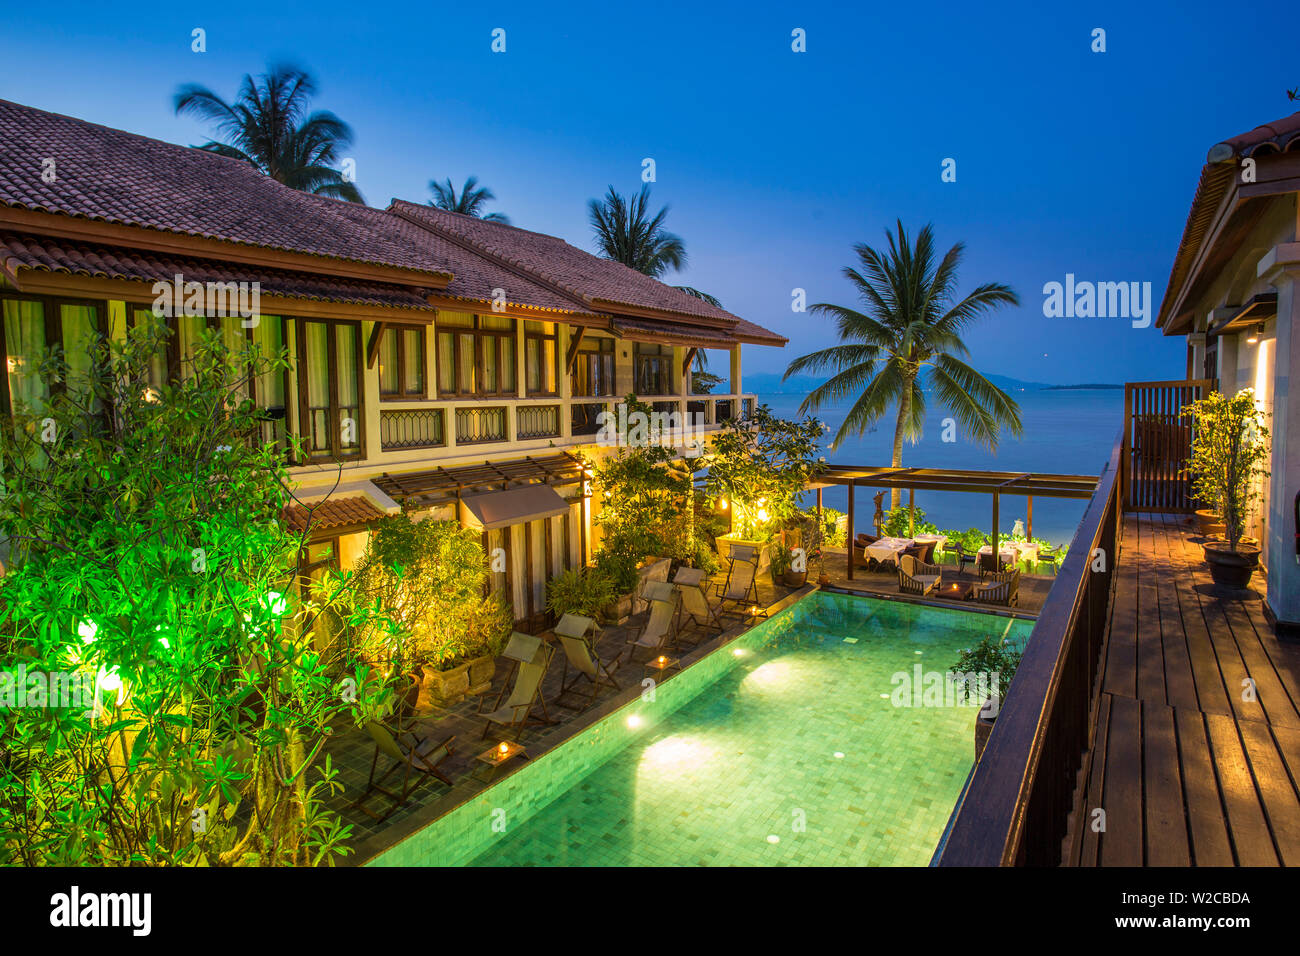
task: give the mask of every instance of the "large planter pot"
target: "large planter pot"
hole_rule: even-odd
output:
[[[473,697],[482,694],[489,690],[496,671],[496,657],[489,654],[467,661],[469,672],[469,685],[468,694]]]
[[[602,624],[607,625],[621,625],[629,619],[632,613],[632,595],[628,594],[617,598],[599,612],[599,617]]]
[[[1251,577],[1258,566],[1261,550],[1258,545],[1239,543],[1237,551],[1232,551],[1227,542],[1213,539],[1203,545],[1204,556],[1209,565],[1211,576],[1216,586],[1223,589],[1239,591],[1248,588]]]
[[[1213,534],[1221,533],[1226,530],[1226,526],[1218,514],[1210,508],[1194,511],[1194,520],[1197,533],[1203,537],[1207,537]]]
[[[442,672],[430,667],[422,668],[420,690],[415,709],[416,716],[428,716],[434,713],[437,708],[450,706],[462,700],[468,695],[470,687],[469,669],[471,665],[467,662]]]
[[[748,546],[758,549],[759,557],[758,571],[761,572],[769,566],[770,560],[766,541],[746,539],[731,535],[721,535],[716,540],[719,557],[725,560],[730,557],[732,547],[736,545]]]
[[[979,760],[990,736],[996,720],[996,704],[994,698],[988,698],[981,707],[976,719],[974,740],[975,748],[975,760]]]
[[[799,572],[787,571],[782,576],[782,583],[787,587],[795,589],[802,588],[807,582],[807,571]]]

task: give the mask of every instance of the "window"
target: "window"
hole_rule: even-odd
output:
[[[360,457],[362,448],[362,417],[360,403],[360,324],[356,322],[299,320],[297,324],[297,351],[299,426],[307,456],[314,460]]]
[[[65,366],[64,382],[84,383],[92,362],[92,352],[102,332],[105,310],[103,304],[3,296],[3,347],[5,352],[8,389],[5,398],[11,411],[21,404],[33,409],[48,399],[50,389],[37,373],[42,353],[59,346]]]
[[[515,394],[516,390],[516,352],[514,319],[498,316],[474,316],[466,314],[443,313],[437,318],[438,390],[441,396],[483,396]]]
[[[606,338],[596,338],[589,336],[584,336],[579,346],[571,376],[572,396],[579,397],[611,396],[615,394],[615,363],[614,340]]]
[[[380,394],[385,397],[412,397],[419,398],[424,396],[424,370],[425,338],[424,329],[394,327],[390,326],[385,329],[381,338],[378,358]]]
[[[634,343],[634,392],[639,395],[672,395],[672,369],[673,347],[640,343]]]
[[[553,395],[557,393],[558,341],[554,324],[525,321],[525,370],[527,395]]]

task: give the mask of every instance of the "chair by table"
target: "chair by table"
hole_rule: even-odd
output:
[[[904,554],[900,559],[898,572],[900,592],[916,594],[923,596],[936,589],[941,585],[942,571],[938,566],[921,563],[913,554]]]
[[[978,603],[992,604],[1004,606],[1015,606],[1018,602],[1018,586],[1020,578],[1020,571],[1017,567],[1006,571],[995,572],[991,575],[992,580],[979,586],[974,593],[974,600]]]

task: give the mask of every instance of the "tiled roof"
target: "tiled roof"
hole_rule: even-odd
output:
[[[289,528],[297,534],[307,530],[322,531],[351,526],[368,524],[384,517],[384,513],[363,495],[327,499],[308,505],[297,504],[286,506],[283,512],[284,519]]]
[[[618,263],[599,258],[557,238],[396,199],[388,210],[309,195],[283,186],[241,161],[0,100],[0,205],[354,263],[409,270],[428,275],[439,296],[472,304],[492,302],[500,288],[507,303],[578,316],[621,319],[624,315],[641,323],[694,326],[715,345],[742,342],[781,345],[782,337]],[[16,229],[18,245],[8,253],[22,267],[150,279],[167,257],[120,250],[109,255],[73,243],[31,239],[26,226]],[[333,282],[310,272],[295,294],[306,297],[405,306],[422,290],[415,288],[386,303],[388,284]],[[210,256],[207,267],[225,274],[246,271]],[[42,178],[47,158],[55,161],[53,182]],[[324,287],[357,296],[339,299]]]
[[[449,270],[426,247],[407,245],[382,211],[349,202],[319,197],[283,186],[245,162],[0,100],[0,204],[77,217],[288,251],[437,273]],[[53,159],[53,183],[42,179],[46,159]]]
[[[396,199],[388,209],[424,225],[436,233],[464,243],[468,247],[492,257],[542,281],[550,282],[594,311],[619,314],[619,304],[637,310],[648,309],[666,312],[689,324],[693,318],[697,328],[718,328],[731,334],[718,336],[725,341],[736,337],[781,344],[787,340],[711,304],[614,261],[604,259],[573,246],[556,237]]]
[[[24,269],[154,283],[158,281],[171,282],[176,274],[184,275],[185,281],[210,282],[259,282],[260,294],[353,304],[433,311],[424,296],[410,287],[257,267],[90,244],[69,240],[0,233],[0,271],[13,275]]]
[[[1175,317],[1169,314],[1192,272],[1194,262],[1220,204],[1237,175],[1237,167],[1240,160],[1247,157],[1259,158],[1273,153],[1300,151],[1300,111],[1287,117],[1262,125],[1217,144],[1208,151],[1206,163],[1202,169],[1155,325],[1170,334]]]

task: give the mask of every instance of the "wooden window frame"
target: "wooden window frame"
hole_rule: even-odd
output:
[[[383,375],[379,375],[379,393],[381,398],[392,401],[420,399],[426,397],[425,379],[427,375],[426,363],[427,345],[425,327],[391,324],[384,328],[379,345],[379,356],[383,355],[383,339],[391,334],[396,336],[397,391],[385,391],[383,385]],[[419,350],[420,386],[412,390],[406,376],[407,363],[406,333],[414,330],[419,335]]]
[[[10,300],[22,302],[36,302],[41,304],[45,338],[45,348],[50,349],[56,344],[62,347],[63,343],[61,313],[61,306],[93,307],[96,313],[95,332],[106,337],[108,333],[109,299],[91,299],[69,296],[26,294],[16,290],[0,290],[0,303]],[[6,377],[4,389],[0,389],[0,409],[6,415],[12,415],[13,411],[8,381],[8,354],[7,332],[5,328],[0,307],[0,354],[5,364]],[[61,382],[50,387],[51,396],[61,393],[66,386]]]
[[[524,375],[523,385],[527,396],[551,397],[559,395],[560,376],[563,372],[558,346],[558,326],[554,325],[551,333],[529,331],[527,321],[523,325],[524,334],[523,353]],[[528,359],[528,345],[531,340],[540,342],[538,354],[541,359],[545,343],[549,342],[553,361],[555,388],[550,390],[534,390],[528,387],[529,370]],[[539,368],[539,382],[541,379],[541,368]]]
[[[575,354],[574,369],[570,374],[571,384],[571,396],[575,398],[587,398],[614,397],[617,391],[616,381],[617,369],[617,351],[614,339],[584,336]],[[584,362],[584,356],[594,355],[603,360],[606,355],[609,359],[609,391],[605,393],[581,393],[573,387],[579,363]]]
[[[304,441],[304,455],[300,465],[325,461],[362,461],[366,455],[365,414],[365,355],[361,322],[353,320],[292,317],[294,324],[294,359],[297,376],[297,412],[298,436]],[[331,423],[337,424],[342,420],[339,393],[337,327],[351,328],[353,332],[357,402],[357,450],[343,454],[340,443],[340,431],[336,426],[329,429],[328,451],[312,453],[311,447],[311,416],[309,398],[309,369],[306,328],[311,324],[323,324],[328,330],[326,338],[327,351],[326,362],[329,373],[327,412]],[[281,322],[289,321],[290,317],[282,315]]]
[[[517,361],[517,344],[518,320],[511,319],[515,324],[511,329],[486,329],[481,327],[481,316],[474,314],[471,326],[440,326],[435,323],[435,365],[437,372],[437,393],[440,398],[450,399],[465,398],[503,398],[516,397],[518,387],[516,363],[505,361],[505,340],[514,341]],[[458,336],[472,335],[474,343],[474,382],[471,391],[460,391],[462,365],[458,343]],[[484,346],[490,340],[496,350],[497,372],[497,388],[491,392],[483,388],[485,375]],[[442,373],[442,336],[445,332],[453,337],[450,351],[452,388],[448,389]],[[504,377],[501,370],[508,368],[514,384],[508,388],[503,386]]]
[[[658,396],[668,396],[673,395],[673,357],[674,351],[672,347],[656,343],[634,342],[632,358],[633,362],[633,390],[635,395]],[[662,376],[666,376],[666,389],[655,391],[642,390],[639,380],[639,363],[642,357],[639,352],[642,348],[647,349],[652,347],[658,350],[644,357],[648,358],[656,358],[663,366]]]

